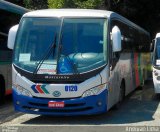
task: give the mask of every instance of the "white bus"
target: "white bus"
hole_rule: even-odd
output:
[[[151,51],[153,51],[152,56],[152,72],[154,87],[155,93],[158,94],[160,93],[160,75],[159,77],[160,73],[160,33],[157,33],[155,38],[153,42],[152,43]]]
[[[13,4],[5,1],[0,1],[0,104],[2,104],[5,100],[5,95],[8,95],[12,93],[11,73],[12,69],[11,62],[12,64],[12,50],[8,49],[7,44],[8,33],[10,28],[11,27],[16,24],[19,23],[20,19],[24,13],[26,13],[28,10],[24,8]]]
[[[47,115],[85,115],[102,113],[108,111],[113,106],[123,100],[126,95],[127,95],[137,87],[142,85],[147,76],[146,68],[148,53],[144,53],[149,50],[150,44],[150,36],[148,32],[121,16],[113,12],[100,10],[74,9],[49,9],[45,10],[40,10],[27,13],[21,19],[20,24],[15,26],[10,29],[8,40],[8,46],[10,49],[14,49],[14,54],[12,68],[12,86],[15,110],[28,113]]]

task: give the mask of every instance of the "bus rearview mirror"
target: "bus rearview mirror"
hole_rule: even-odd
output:
[[[18,28],[19,25],[14,25],[16,26],[11,27],[9,31],[8,37],[8,41],[7,45],[9,49],[13,49],[14,47],[15,40]]]
[[[112,46],[113,48],[113,52],[117,52],[121,51],[122,48],[121,43],[121,33],[119,28],[117,27],[119,26],[114,26],[112,29],[112,42],[113,46]]]

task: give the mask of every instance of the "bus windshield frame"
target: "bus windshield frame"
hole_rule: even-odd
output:
[[[33,73],[38,64],[43,58],[45,53],[52,44],[55,43],[55,53],[53,57],[52,51],[43,62],[37,72],[37,74],[45,74],[56,75],[54,74],[62,75],[60,74],[71,75],[77,73],[85,73],[106,65],[108,57],[107,54],[107,38],[108,34],[107,32],[108,24],[108,20],[105,18],[65,18],[43,17],[24,17],[21,21],[19,29],[17,35],[15,43],[15,49],[13,63],[20,68],[26,71],[26,72]],[[32,48],[33,44],[29,45],[28,41],[30,36],[31,40],[35,40],[35,48]],[[38,57],[38,60],[30,61],[32,56],[35,51],[37,52],[34,57]],[[35,29],[35,33],[37,30],[40,35],[37,39],[33,35]],[[30,20],[30,24],[32,20],[33,23],[25,27],[25,23]],[[36,45],[38,44],[45,47],[39,49]],[[81,47],[78,51],[78,49],[83,43],[83,52]],[[80,37],[80,32],[85,39],[80,38]],[[43,44],[47,39],[47,45]],[[42,50],[39,55],[38,56],[38,52],[41,49]],[[99,47],[94,46],[96,43]],[[81,44],[76,44],[81,41]],[[88,47],[86,47],[90,44],[93,44]],[[56,36],[56,43],[55,40],[55,34]],[[29,52],[32,50],[34,52]],[[89,43],[87,46],[87,42]],[[92,50],[94,47],[94,51]],[[97,36],[97,41],[96,39]],[[75,39],[80,39],[78,40]],[[26,51],[25,49],[26,46]]]
[[[156,38],[155,41],[155,47],[153,55],[153,65],[157,67],[160,67],[160,38]]]

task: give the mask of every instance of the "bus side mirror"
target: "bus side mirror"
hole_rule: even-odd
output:
[[[122,48],[121,43],[121,33],[119,28],[117,27],[119,26],[114,26],[112,29],[112,42],[113,46],[112,46],[113,48],[113,52],[117,52],[121,51]]]
[[[153,39],[150,45],[150,52],[153,52],[155,43],[155,39]]]
[[[13,49],[14,47],[15,40],[18,28],[19,25],[14,25],[16,26],[11,27],[9,31],[8,37],[8,41],[7,45],[9,49]]]

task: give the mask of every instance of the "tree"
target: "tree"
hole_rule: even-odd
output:
[[[74,0],[48,0],[48,7],[51,8],[68,8],[75,7],[75,5],[73,1]]]
[[[160,32],[160,22],[159,24],[160,18],[160,4],[159,0],[105,0],[105,2],[107,9],[111,10],[118,13],[132,21],[138,25],[139,25],[144,28],[151,33],[152,37],[154,37],[156,33],[156,32]]]
[[[23,0],[6,0],[6,1],[16,4],[20,6],[24,6]]]
[[[155,36],[156,32],[160,32],[160,22],[159,24],[160,18],[160,4],[159,0],[6,0],[11,2],[25,7],[31,9],[35,9],[52,8],[78,8],[103,9],[110,10],[118,13],[144,28],[151,33],[152,36]]]
[[[48,8],[47,4],[47,0],[33,0],[35,1],[31,0],[23,0],[25,7],[29,9],[34,9],[35,10],[40,9],[44,9]]]
[[[103,5],[103,1],[105,0],[48,0],[48,7],[51,8],[88,8],[92,9],[99,8]]]
[[[75,4],[76,4],[78,8],[85,8],[94,9],[101,8],[103,0],[75,0]]]
[[[118,6],[118,4],[122,1],[118,0],[104,0],[104,3],[107,10],[113,10],[113,8]]]

